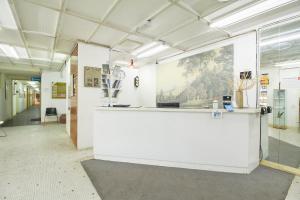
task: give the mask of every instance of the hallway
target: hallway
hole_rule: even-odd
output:
[[[38,105],[35,106],[32,106],[30,107],[26,110],[20,113],[17,113],[12,119],[8,120],[4,123],[4,127],[20,126],[31,125],[37,125],[41,123],[40,117],[41,119],[40,106]]]
[[[85,172],[81,166],[80,161],[90,158],[92,154],[92,150],[77,151],[73,146],[68,136],[65,132],[65,125],[50,124],[45,126],[38,125],[34,126],[29,126],[7,127],[4,128],[8,136],[0,139],[0,200],[52,200],[56,199],[63,200],[98,200],[100,199]]]

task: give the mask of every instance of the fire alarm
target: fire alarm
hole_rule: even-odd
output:
[[[134,79],[134,85],[137,89],[139,86],[139,76],[136,76]]]

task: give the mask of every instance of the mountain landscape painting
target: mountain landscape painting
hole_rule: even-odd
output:
[[[212,100],[217,100],[221,106],[223,95],[233,95],[233,81],[234,77],[233,72],[233,60],[234,50],[233,45],[228,45],[184,58],[172,62],[159,65],[157,69],[157,92],[156,99],[157,103],[166,103],[179,102],[181,107],[212,108]]]

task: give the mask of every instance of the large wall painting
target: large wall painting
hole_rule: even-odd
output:
[[[157,71],[157,89],[156,102],[162,103],[179,102],[181,107],[211,108],[213,100],[218,100],[220,105],[221,105],[223,95],[233,95],[233,61],[234,49],[233,45],[229,45],[188,57],[169,63],[159,65]]]

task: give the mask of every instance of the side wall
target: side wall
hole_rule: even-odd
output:
[[[10,119],[12,116],[12,81],[6,74],[2,73],[0,73],[0,121],[4,121]],[[6,99],[5,96],[5,86],[6,88]]]

